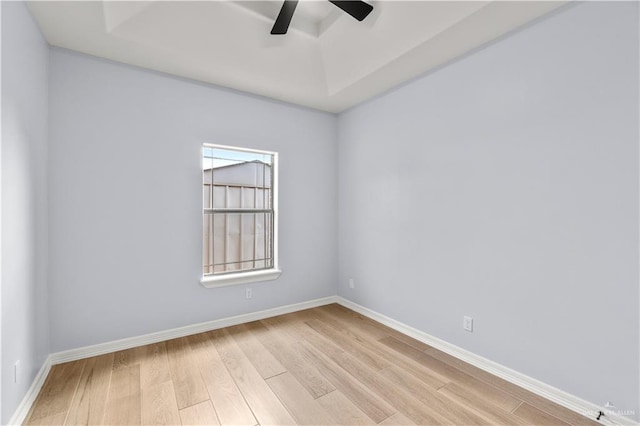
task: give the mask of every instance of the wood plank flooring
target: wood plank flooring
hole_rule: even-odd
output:
[[[111,425],[292,425],[364,425],[369,424],[392,425],[430,424],[465,425],[597,425],[593,421],[338,305],[330,305],[273,318],[53,366],[24,424]]]

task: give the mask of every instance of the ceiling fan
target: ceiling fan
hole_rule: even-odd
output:
[[[271,35],[281,35],[286,34],[294,12],[298,4],[299,0],[285,0],[278,15],[271,31]],[[333,0],[329,0],[332,4],[336,6],[359,21],[364,20],[369,14],[373,10],[373,6],[363,1],[357,0],[349,0],[343,1]]]

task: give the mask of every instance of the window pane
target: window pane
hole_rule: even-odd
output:
[[[209,213],[204,215],[204,234],[205,238],[204,263],[205,274],[269,268],[273,266],[272,251],[273,240],[271,231],[272,213]]]
[[[273,225],[274,217],[272,195],[274,155],[269,154],[205,147],[203,151],[203,205],[205,209],[203,223],[203,274],[217,274],[271,268],[276,264],[273,258],[274,248]],[[250,209],[255,211],[243,213],[236,210]],[[224,209],[234,209],[234,212],[225,212]],[[254,210],[264,210],[259,213]]]

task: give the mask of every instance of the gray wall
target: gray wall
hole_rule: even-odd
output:
[[[333,295],[337,278],[337,153],[335,116],[191,82],[54,48],[50,57],[50,246],[50,296],[51,348],[54,352]],[[202,186],[201,147],[204,142],[279,151],[280,201],[280,263],[283,273],[278,280],[251,285],[254,298],[245,301],[245,285],[207,289],[198,284],[202,273]],[[302,175],[306,185],[299,185]]]
[[[2,14],[2,159],[1,163],[2,251],[2,298],[1,315],[2,381],[1,420],[4,424],[13,413],[49,352],[46,275],[47,265],[47,196],[46,183],[47,161],[47,113],[48,47],[24,4],[16,2],[1,2]],[[20,360],[19,382],[14,384],[13,368],[16,360]]]
[[[619,409],[639,411],[638,368],[638,3],[588,3],[566,8],[536,24],[392,92],[339,116],[339,199],[340,295],[447,341],[598,404],[613,401]],[[462,329],[463,314],[475,318],[475,331],[469,334]],[[347,287],[350,276],[356,279],[355,289]]]

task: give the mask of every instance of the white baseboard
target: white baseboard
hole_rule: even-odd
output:
[[[582,415],[597,413],[604,408],[530,377],[459,347],[423,332],[349,300],[338,296],[337,303],[413,338],[501,378]],[[613,425],[638,426],[638,423],[628,417],[609,413],[601,419],[600,424]]]
[[[98,344],[51,354],[47,358],[8,424],[13,425],[19,425],[23,423],[30,409],[42,387],[52,365],[68,362],[113,352],[181,337],[272,317],[338,302],[336,295],[323,298],[279,307],[251,313],[210,321],[139,336]]]
[[[17,425],[22,424],[43,385],[52,365],[81,359],[199,333],[254,321],[334,303],[337,303],[446,353],[543,397],[580,414],[597,413],[601,407],[499,364],[409,326],[370,309],[338,296],[332,296],[324,298],[206,322],[90,346],[54,353],[47,358],[8,424]],[[608,425],[638,426],[638,423],[627,417],[608,413],[600,423]]]
[[[21,425],[25,420],[27,415],[39,393],[52,366],[51,360],[51,356],[48,356],[38,372],[27,392],[17,408],[13,415],[9,420],[8,425]]]
[[[334,303],[338,300],[336,296],[332,296],[260,311],[191,325],[143,335],[74,349],[50,354],[52,365],[104,354],[181,337],[254,321]]]

